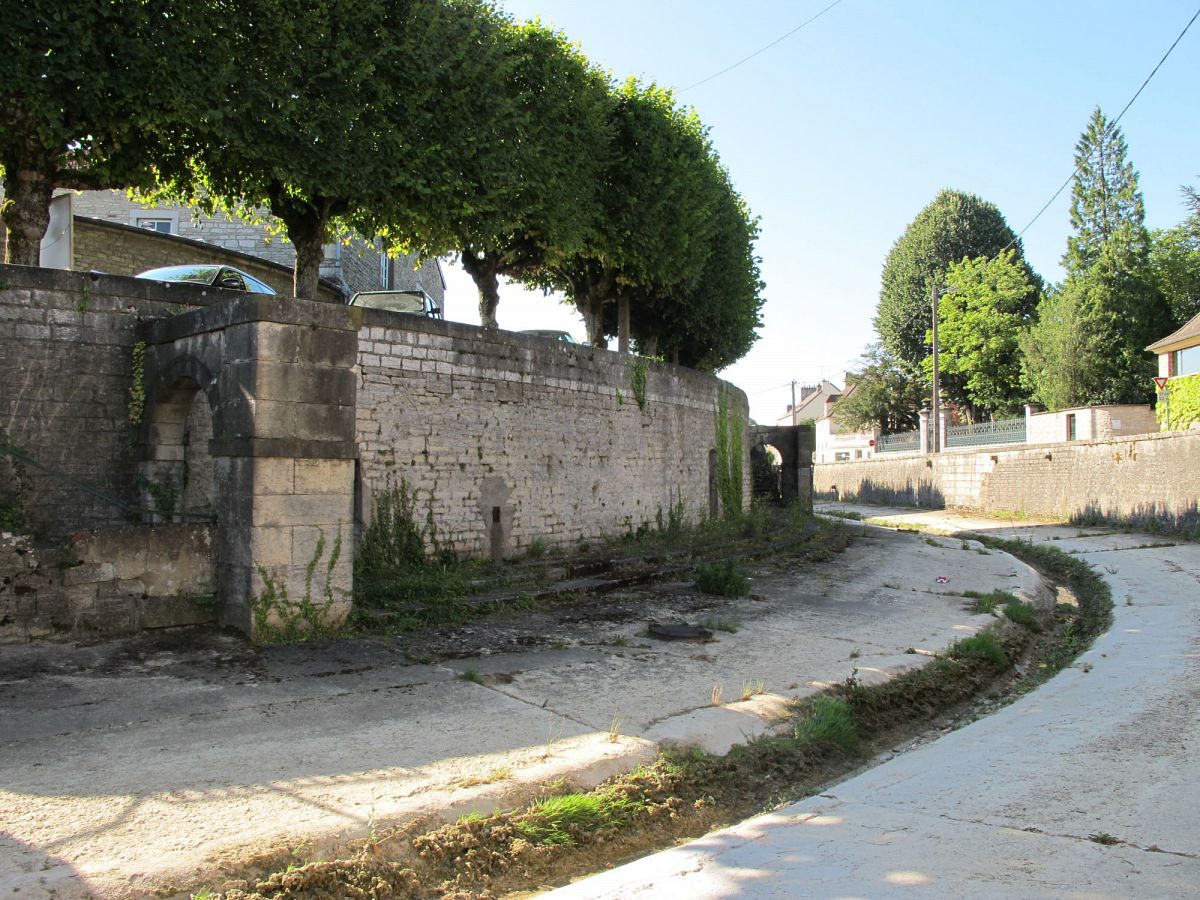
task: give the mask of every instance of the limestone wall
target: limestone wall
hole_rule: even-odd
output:
[[[749,498],[749,453],[745,442],[746,396],[694,371],[541,338],[365,310],[359,335],[358,442],[364,497],[403,479],[417,491],[420,510],[431,511],[442,540],[459,552],[490,553],[492,519],[498,507],[506,553],[519,552],[537,537],[556,545],[636,528],[681,503],[693,519],[709,510],[709,455],[715,449],[718,390],[727,390],[730,408],[741,426],[743,496]],[[640,407],[634,385],[639,366],[645,373],[644,409]]]
[[[866,500],[977,509],[1064,518],[1094,515],[1121,520],[1151,517],[1169,521],[1189,521],[1196,516],[1200,495],[1200,432],[1170,432],[1117,439],[947,452],[932,456],[913,456],[816,465],[813,472],[817,496],[861,497]]]

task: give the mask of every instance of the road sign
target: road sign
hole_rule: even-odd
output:
[[[1158,390],[1164,390],[1169,379],[1166,377],[1158,376],[1153,378],[1153,380]]]

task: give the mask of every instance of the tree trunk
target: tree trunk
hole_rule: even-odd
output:
[[[318,296],[320,267],[324,259],[324,245],[331,213],[329,203],[318,199],[308,202],[283,195],[281,186],[275,185],[269,190],[272,213],[284,222],[288,237],[295,249],[296,255],[293,285],[294,296],[299,299],[315,300]]]
[[[10,264],[36,266],[40,264],[40,244],[48,228],[50,217],[49,207],[54,188],[53,181],[43,172],[20,168],[16,173],[6,171],[4,181],[5,198],[2,209],[2,216],[6,229],[6,243],[4,261]]]
[[[645,338],[642,348],[645,356],[655,359],[658,355],[659,335],[650,335]]]
[[[625,353],[630,353],[630,332],[631,328],[630,315],[630,301],[627,295],[622,294],[618,299],[618,352]]]
[[[463,267],[473,279],[479,294],[479,312],[481,326],[488,329],[498,329],[497,311],[499,299],[498,286],[498,262],[485,253],[479,256],[469,249],[465,249],[461,255]]]

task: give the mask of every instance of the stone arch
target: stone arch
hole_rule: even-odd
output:
[[[752,426],[751,431],[752,443],[774,447],[781,457],[779,491],[783,504],[798,501],[810,507],[812,502],[812,461],[815,448],[815,428],[811,425],[793,426]]]
[[[146,380],[145,407],[143,411],[143,453],[138,468],[138,487],[141,508],[152,511],[151,522],[196,521],[214,517],[216,509],[214,490],[215,469],[210,447],[214,437],[218,390],[217,380],[202,362],[188,355],[172,357],[161,369],[152,370]]]

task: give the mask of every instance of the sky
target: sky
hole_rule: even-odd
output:
[[[875,336],[873,320],[885,256],[906,227],[943,187],[967,191],[995,204],[1019,233],[1074,171],[1073,148],[1096,105],[1111,119],[1119,114],[1195,13],[1200,0],[1008,0],[844,0],[797,32],[725,74],[697,84],[771,43],[830,5],[831,0],[504,0],[501,7],[517,19],[541,18],[580,44],[588,57],[620,79],[632,75],[677,89],[679,102],[696,108],[736,186],[762,223],[758,248],[766,290],[759,340],[745,358],[719,374],[749,394],[752,418],[769,423],[785,414],[793,379],[804,385],[826,377],[838,384]],[[1142,188],[1150,228],[1170,228],[1185,218],[1179,187],[1200,182],[1200,19],[1190,29],[1120,122]],[[585,337],[581,318],[557,299],[506,284],[497,315],[504,329],[557,328]],[[1058,281],[1069,227],[1069,187],[1023,235],[1026,258],[1049,281]],[[447,319],[479,323],[474,285],[461,269],[447,266]]]

